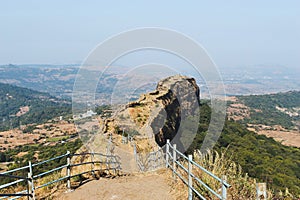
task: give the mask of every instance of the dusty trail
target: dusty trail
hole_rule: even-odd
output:
[[[112,179],[108,179],[102,178],[102,179],[89,182],[78,188],[75,191],[63,194],[56,198],[62,200],[84,200],[88,199],[95,200],[144,200],[171,200],[176,199],[171,192],[173,190],[162,172],[161,174],[139,174],[127,176],[120,177]]]

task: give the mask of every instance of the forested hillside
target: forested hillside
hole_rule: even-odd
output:
[[[229,121],[227,120],[220,138],[214,148],[215,150],[219,151],[227,149],[227,156],[232,158],[236,163],[240,164],[245,173],[248,173],[250,176],[258,179],[258,181],[267,182],[268,186],[275,191],[278,192],[279,190],[284,191],[286,187],[294,194],[299,195],[300,189],[300,149],[298,148],[285,146],[274,140],[263,135],[258,135],[255,133],[248,130],[245,126],[233,121]],[[200,148],[204,139],[209,124],[211,109],[206,103],[201,105],[201,115],[198,133],[192,145],[191,145],[188,153],[190,153],[194,150]]]
[[[250,108],[250,117],[243,120],[247,123],[259,124],[272,125],[280,125],[286,128],[293,128],[297,123],[300,119],[300,91],[292,91],[288,92],[282,93],[262,95],[238,96],[238,99],[244,104]]]
[[[41,123],[58,116],[63,116],[71,113],[71,105],[68,101],[54,97],[46,93],[39,92],[32,90],[11,85],[7,84],[0,83],[0,121],[0,131],[26,124],[35,123]]]

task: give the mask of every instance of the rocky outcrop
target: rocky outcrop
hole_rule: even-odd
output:
[[[197,115],[198,110],[200,102],[199,95],[199,88],[196,83],[195,79],[184,76],[177,75],[161,80],[158,84],[155,92],[159,96],[155,99],[160,100],[163,106],[158,115],[153,120],[151,123],[151,126],[155,135],[155,139],[158,145],[161,146],[165,144],[167,139],[171,140],[177,135],[178,139],[182,133],[179,129],[181,123],[191,116]],[[165,117],[164,121],[162,121],[161,116]]]
[[[154,137],[156,142],[159,146],[163,146],[166,142],[167,138],[171,140],[177,136],[177,145],[182,138],[183,130],[179,127],[190,118],[193,116],[198,116],[198,109],[200,104],[199,93],[199,89],[194,78],[178,75],[162,79],[157,85],[156,90],[147,94],[143,94],[137,101],[129,103],[127,107],[129,111],[131,119],[137,123],[141,130],[149,130],[149,127]]]
[[[146,94],[142,94],[137,101],[131,102],[117,110],[111,119],[105,120],[103,126],[105,131],[103,132],[123,134],[123,129],[127,134],[134,135],[139,152],[146,152],[155,150],[159,146],[165,145],[167,139],[173,140],[173,143],[176,143],[178,148],[183,151],[187,149],[182,148],[184,141],[190,140],[189,136],[193,137],[192,134],[196,133],[198,127],[199,111],[200,100],[199,97],[199,89],[194,78],[187,77],[187,76],[176,75],[164,79],[158,82],[156,89],[152,92]]]

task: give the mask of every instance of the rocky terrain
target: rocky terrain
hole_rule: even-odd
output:
[[[158,83],[155,91],[146,94],[142,94],[138,100],[117,108],[115,112],[111,118],[102,120],[100,123],[104,133],[112,132],[122,134],[123,129],[129,134],[134,136],[138,142],[137,144],[140,151],[145,151],[154,150],[159,146],[163,146],[166,142],[167,138],[171,140],[176,137],[176,141],[180,142],[182,136],[182,132],[180,126],[193,117],[198,117],[198,109],[200,104],[199,93],[199,89],[194,79],[185,76],[177,75],[175,76],[169,77],[162,80]]]

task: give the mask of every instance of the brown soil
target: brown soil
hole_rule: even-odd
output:
[[[12,149],[19,145],[40,144],[46,144],[48,138],[62,137],[65,136],[76,134],[77,131],[74,124],[73,123],[69,123],[66,121],[60,121],[53,123],[51,122],[43,124],[37,125],[31,125],[36,127],[34,129],[31,133],[23,133],[23,129],[27,126],[25,126],[24,125],[22,129],[16,128],[11,130],[0,132],[0,151],[4,151],[8,149]],[[56,145],[59,141],[52,141],[48,144]]]
[[[27,113],[27,111],[28,113],[30,109],[29,106],[23,106],[25,107],[20,107],[19,112],[15,115],[18,117],[23,115]]]
[[[250,111],[249,107],[248,107],[241,103],[231,103],[227,109],[227,112],[229,119],[232,119],[236,121],[245,119],[250,117]]]
[[[260,134],[268,136],[266,137],[271,137],[275,139],[275,140],[280,142],[284,145],[298,147],[300,147],[300,132],[298,131],[287,131],[269,130],[261,130],[256,133]]]
[[[112,179],[101,179],[96,181],[92,181],[85,184],[79,188],[74,191],[62,194],[54,199],[67,200],[80,200],[91,199],[114,200],[121,200],[125,199],[136,200],[170,200],[177,199],[171,194],[172,188],[163,174],[137,174],[135,175],[125,176]]]

